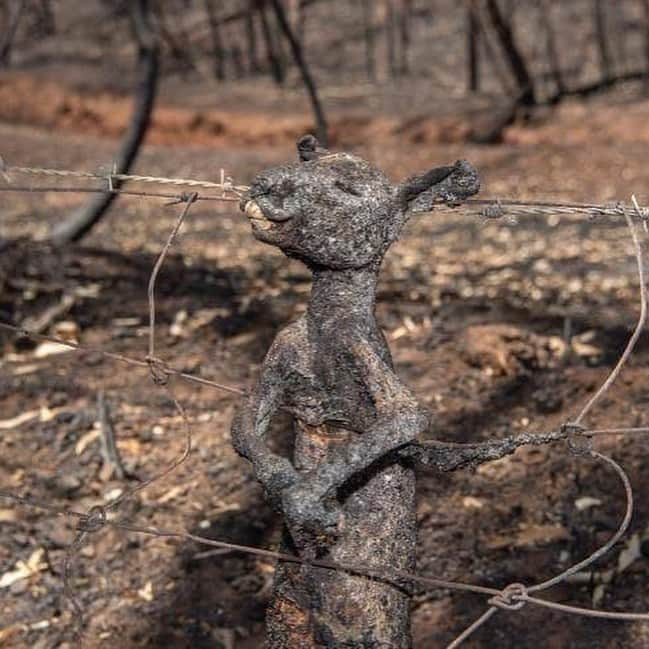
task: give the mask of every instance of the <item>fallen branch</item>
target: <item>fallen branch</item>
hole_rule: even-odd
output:
[[[108,403],[106,400],[104,390],[99,390],[97,397],[97,407],[101,438],[101,453],[105,466],[109,467],[110,474],[114,474],[117,479],[123,480],[129,475],[124,465],[116,443],[114,428]]]

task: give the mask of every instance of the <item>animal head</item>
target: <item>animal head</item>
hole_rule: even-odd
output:
[[[309,266],[336,269],[360,268],[379,264],[389,245],[398,238],[404,224],[411,213],[429,211],[439,202],[459,202],[478,191],[479,181],[477,171],[467,162],[459,161],[453,166],[435,168],[412,177],[395,186],[391,184],[381,170],[359,157],[346,153],[330,153],[320,148],[312,136],[306,136],[297,143],[301,162],[274,167],[258,174],[241,200],[241,208],[250,220],[254,235],[258,240],[279,247],[286,255],[300,259]]]

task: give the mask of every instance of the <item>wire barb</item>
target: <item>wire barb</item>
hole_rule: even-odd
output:
[[[77,531],[90,533],[95,532],[105,527],[107,520],[107,515],[104,507],[98,505],[92,507],[89,511],[80,518],[76,526]]]

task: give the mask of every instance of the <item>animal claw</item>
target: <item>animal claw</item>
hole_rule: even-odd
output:
[[[339,508],[330,506],[324,499],[314,494],[307,485],[297,484],[287,489],[284,493],[282,499],[282,508],[289,528],[293,534],[299,537],[307,534],[322,537],[328,537],[335,536],[340,520],[341,513]]]

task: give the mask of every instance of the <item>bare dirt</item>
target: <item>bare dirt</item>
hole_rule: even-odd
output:
[[[623,220],[549,216],[482,221],[458,211],[419,216],[388,256],[383,270],[378,311],[401,375],[434,414],[434,437],[459,441],[480,440],[519,431],[552,429],[571,418],[612,368],[639,314],[639,297],[631,242]],[[613,533],[624,512],[623,491],[611,469],[573,456],[560,447],[522,450],[476,471],[445,475],[423,470],[419,476],[419,570],[422,574],[494,586],[542,581],[587,555]],[[98,391],[106,391],[121,452],[128,469],[141,479],[162,470],[183,450],[183,425],[164,390],[151,384],[147,371],[124,366],[91,353],[58,353],[2,333],[0,388],[0,485],[5,489],[83,512],[137,482],[116,480],[103,464],[96,427]],[[394,178],[463,156],[475,163],[484,178],[484,195],[606,201],[637,195],[641,203],[649,203],[646,141],[649,136],[649,102],[621,96],[586,105],[568,104],[542,122],[510,127],[499,147],[469,145],[444,121],[428,117],[413,124],[382,116],[357,122],[337,112],[337,147],[349,147],[379,164]],[[41,235],[83,199],[75,194],[1,193],[0,318],[21,323],[33,321],[69,294],[72,303],[45,329],[48,334],[76,333],[82,344],[142,358],[146,353],[146,286],[151,268],[180,208],[149,199],[119,199],[104,222],[80,245],[57,251],[26,238]],[[71,584],[85,614],[87,647],[260,647],[272,564],[239,553],[210,554],[205,546],[108,530],[93,535],[76,556]],[[253,240],[235,204],[196,204],[158,280],[158,353],[177,368],[216,381],[247,388],[275,332],[302,311],[310,287],[306,270]],[[273,547],[282,524],[266,505],[248,467],[229,447],[229,427],[237,396],[174,379],[172,389],[188,413],[194,435],[194,452],[172,475],[144,490],[122,513],[138,524],[190,531],[231,542]],[[1,153],[8,164],[94,169],[109,160],[127,113],[125,100],[109,95],[85,97],[72,89],[42,86],[22,77],[0,83]],[[260,168],[294,157],[293,137],[309,127],[309,119],[288,114],[210,113],[168,105],[160,110],[136,170],[151,174],[218,179],[221,167],[243,184]],[[72,613],[61,596],[64,550],[74,537],[74,521],[0,502],[0,580],[22,561],[32,566],[32,575],[0,590],[0,646],[41,648],[71,646]],[[646,611],[647,556],[649,448],[644,438],[598,438],[596,448],[613,456],[626,468],[638,498],[628,539],[598,565],[592,580],[558,586],[545,595],[556,602],[626,611]],[[516,613],[501,612],[466,644],[470,647],[646,647],[649,641],[647,624],[600,621],[561,614],[530,606]],[[435,590],[413,598],[414,647],[443,647],[486,609],[483,597]],[[594,427],[646,425],[648,339],[643,335],[633,360],[587,422]],[[621,564],[625,568],[603,585],[596,582]],[[16,175],[13,184],[37,183]]]

